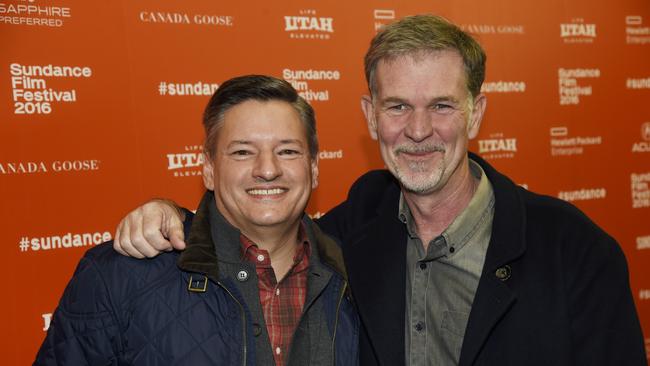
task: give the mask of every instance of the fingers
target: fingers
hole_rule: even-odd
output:
[[[157,199],[147,203],[128,214],[118,225],[114,241],[114,249],[123,255],[139,258],[152,258],[164,251],[170,251],[174,249],[185,249],[183,225],[184,213],[172,201]]]
[[[170,250],[174,249],[181,250],[185,248],[183,224],[184,214],[181,210],[175,206],[168,206],[169,210],[165,210],[164,220],[162,224],[162,230],[164,235],[169,239],[170,247],[164,250]]]
[[[128,256],[127,252],[125,252],[122,248],[120,244],[121,234],[123,223],[121,220],[116,229],[116,230],[113,241],[113,249],[119,253],[124,256]]]
[[[164,245],[161,241],[167,242],[160,231],[160,224],[161,220],[159,215],[147,208],[148,203],[136,210],[140,212],[132,218],[134,219],[130,228],[130,243],[134,251],[128,253],[137,258],[144,258],[142,257],[153,258],[162,252],[156,248]]]
[[[131,236],[130,223],[134,218],[132,217],[135,211],[133,211],[122,220],[118,226],[115,237],[113,245],[114,249],[119,253],[123,255],[138,258],[144,258],[143,254],[136,249],[134,247],[131,240]]]
[[[151,203],[147,203],[128,214],[119,224],[114,241],[114,249],[120,254],[137,258],[154,257],[160,253],[162,248],[168,248],[172,245],[165,239],[160,231],[161,219],[161,211],[151,206]]]
[[[171,230],[169,236],[169,240],[173,249],[180,250],[184,250],[186,246],[186,244],[184,240],[184,233],[182,227],[178,228],[176,228]],[[172,251],[172,248],[168,249]]]

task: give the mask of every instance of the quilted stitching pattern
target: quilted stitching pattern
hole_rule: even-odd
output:
[[[88,251],[67,288],[57,310],[46,339],[35,364],[103,365],[116,364],[117,359],[133,365],[204,365],[209,364],[232,365],[241,364],[242,346],[242,332],[239,305],[222,289],[215,282],[210,282],[206,293],[194,293],[187,290],[188,276],[177,269],[175,263],[177,257],[176,253],[167,253],[152,261],[140,261],[122,257],[114,253],[110,245],[102,245]]]

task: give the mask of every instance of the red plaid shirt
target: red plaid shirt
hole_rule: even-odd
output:
[[[278,283],[267,251],[262,249],[243,235],[240,236],[243,258],[248,261],[255,264],[258,280],[259,296],[276,366],[281,366],[285,365],[287,354],[295,330],[300,319],[305,301],[307,289],[307,275],[311,250],[305,231],[301,224],[298,235],[302,244],[297,247],[292,267],[284,278]]]

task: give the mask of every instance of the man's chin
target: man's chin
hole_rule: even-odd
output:
[[[440,177],[432,177],[430,174],[428,175],[413,174],[409,175],[399,174],[401,175],[397,176],[399,182],[403,189],[408,192],[420,195],[425,195],[431,193],[435,191],[440,181]]]

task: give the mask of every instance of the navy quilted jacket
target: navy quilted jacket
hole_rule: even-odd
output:
[[[89,250],[81,260],[58,305],[45,340],[36,358],[35,365],[245,365],[267,364],[269,357],[263,358],[258,351],[260,330],[252,320],[254,316],[235,276],[230,276],[219,266],[228,267],[220,259],[213,243],[214,227],[209,218],[208,202],[214,197],[209,192],[204,198],[192,225],[187,248],[182,254],[177,252],[164,253],[153,259],[141,260],[124,257],[115,252],[109,242]],[[291,350],[289,364],[321,364],[356,365],[358,361],[358,318],[350,300],[340,249],[309,220],[305,219],[311,243],[319,250],[313,250],[321,267],[331,269],[329,280],[305,310],[292,344],[309,350]],[[303,321],[309,311],[320,312],[313,319],[321,319],[328,327],[304,326]],[[303,328],[322,328],[328,336],[315,338]],[[295,339],[301,331],[302,342]],[[256,281],[253,269],[250,277]]]

